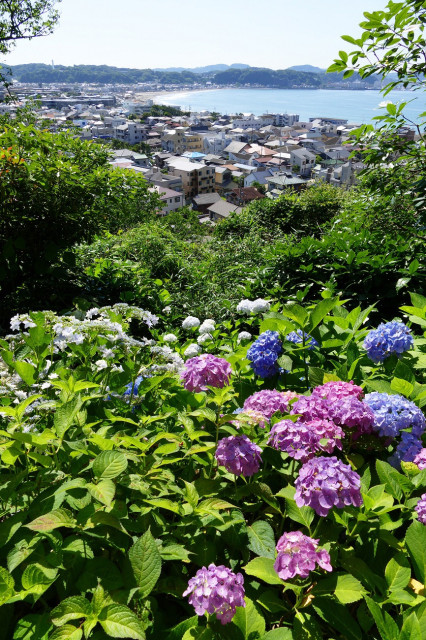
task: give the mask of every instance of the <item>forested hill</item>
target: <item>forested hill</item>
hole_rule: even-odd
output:
[[[297,88],[301,87],[320,88],[326,88],[342,80],[342,75],[335,73],[331,74],[299,71],[290,69],[277,71],[265,68],[256,68],[252,67],[244,69],[232,68],[216,73],[201,74],[190,71],[163,71],[148,69],[117,68],[105,65],[84,65],[66,66],[58,65],[53,67],[45,64],[34,63],[10,66],[12,77],[17,81],[29,83],[80,83],[84,82],[106,84],[128,84],[147,83],[188,85],[201,84],[209,81],[219,85],[252,85],[281,88]],[[359,76],[355,74],[346,81],[349,88]],[[371,85],[375,82],[374,78],[367,78],[364,82]],[[3,71],[8,68],[4,66]]]

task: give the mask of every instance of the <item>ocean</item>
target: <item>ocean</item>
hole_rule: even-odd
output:
[[[158,104],[164,104],[181,107],[185,110],[198,111],[204,110],[215,111],[223,114],[240,113],[252,113],[256,115],[267,113],[298,113],[301,121],[308,121],[310,117],[332,117],[348,119],[349,123],[370,123],[375,116],[385,113],[384,109],[379,108],[379,104],[384,101],[391,101],[395,103],[413,100],[405,109],[406,116],[418,121],[418,114],[426,110],[424,92],[393,91],[385,97],[378,90],[303,90],[257,89],[215,89],[210,90],[179,92],[158,96],[155,101]]]

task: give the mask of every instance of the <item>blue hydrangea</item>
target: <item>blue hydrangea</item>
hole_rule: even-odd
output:
[[[367,352],[368,357],[376,364],[380,364],[388,357],[393,354],[399,356],[412,347],[414,343],[410,330],[404,323],[397,321],[393,321],[380,324],[377,329],[370,331],[366,337],[363,345]]]
[[[408,462],[412,462],[416,456],[423,448],[422,442],[414,434],[407,432],[402,432],[401,436],[401,440],[394,453],[389,459],[389,463],[396,468],[399,468],[401,461]]]
[[[297,330],[290,333],[286,336],[286,339],[291,342],[297,344],[303,344],[303,338],[305,341],[305,346],[308,346],[308,349],[311,350],[320,346],[316,339],[311,336],[310,334],[304,333],[301,329],[297,329]]]
[[[132,386],[133,388],[133,395],[136,396],[138,395],[138,390],[140,385],[143,380],[143,376],[138,376],[135,381],[133,387],[133,382],[128,383],[125,388],[124,394],[122,395],[126,396],[130,396],[132,392]]]
[[[425,418],[421,410],[411,401],[400,395],[375,392],[365,395],[364,401],[372,410],[374,414],[373,430],[377,432],[379,436],[395,438],[402,430],[411,429],[412,434],[417,438],[420,438],[426,427],[426,423]]]
[[[268,330],[262,333],[256,341],[252,344],[247,353],[247,358],[251,363],[255,374],[262,378],[270,377],[278,373],[279,369],[277,362],[278,357],[282,350],[282,346],[278,332]]]

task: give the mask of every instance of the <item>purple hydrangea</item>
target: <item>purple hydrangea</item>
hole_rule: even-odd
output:
[[[421,523],[426,524],[426,493],[425,493],[423,494],[422,494],[416,505],[415,510],[417,514],[418,519]]]
[[[245,434],[238,436],[231,436],[221,439],[218,443],[215,455],[219,465],[224,466],[228,472],[232,473],[237,476],[242,475],[246,477],[251,476],[258,471],[262,461],[261,458],[262,449],[251,441]]]
[[[295,344],[299,344],[303,345],[303,341],[305,341],[305,346],[307,346],[309,350],[313,350],[314,348],[319,347],[319,344],[315,338],[299,329],[290,333],[286,337],[287,340]]]
[[[409,328],[404,323],[397,321],[393,321],[380,324],[377,329],[370,331],[366,337],[363,345],[367,352],[368,357],[376,364],[380,364],[388,357],[393,354],[399,356],[412,347],[414,343],[413,337]]]
[[[235,574],[228,568],[223,565],[216,566],[213,562],[207,567],[203,567],[197,571],[196,575],[189,580],[187,589],[182,596],[190,595],[189,602],[194,608],[197,615],[200,616],[206,612],[210,614],[216,613],[217,617],[223,625],[231,622],[238,606],[245,607],[244,592],[244,580],[241,573]]]
[[[418,454],[414,457],[413,462],[418,466],[420,470],[426,469],[426,448],[422,448]]]
[[[400,395],[375,392],[366,395],[364,401],[372,410],[374,414],[374,419],[373,428],[380,436],[394,438],[403,430],[411,428],[411,431],[416,438],[420,438],[426,427],[426,423],[425,418],[421,410],[411,401]]]
[[[278,554],[274,566],[274,568],[280,578],[286,580],[293,578],[298,575],[304,578],[308,577],[310,571],[316,570],[316,565],[327,571],[332,571],[332,567],[330,563],[330,556],[326,550],[317,550],[319,540],[308,537],[298,530],[294,532],[286,533],[278,540],[276,547]]]
[[[354,438],[365,433],[371,433],[374,420],[374,414],[370,407],[353,395],[349,395],[338,398],[330,396],[325,398],[320,395],[316,395],[313,393],[310,397],[302,396],[293,404],[291,413],[301,415],[300,419],[304,422],[315,420],[330,420],[339,426],[354,430]]]
[[[197,392],[206,391],[208,386],[221,388],[229,384],[231,373],[231,366],[225,359],[217,357],[211,354],[204,354],[191,358],[187,360],[181,375],[186,390]]]
[[[279,372],[279,368],[277,362],[278,357],[282,350],[282,346],[278,332],[268,330],[262,333],[252,345],[247,352],[247,358],[251,363],[255,374],[262,378],[271,377]]]
[[[342,448],[341,439],[344,435],[343,430],[332,422],[325,420],[317,420],[306,422],[297,421],[295,423],[290,420],[284,420],[275,424],[272,428],[269,437],[268,443],[274,448],[285,452],[291,457],[304,462],[311,458],[317,453],[321,451],[326,451],[331,453],[335,447]],[[321,444],[321,439],[327,439],[327,444]]]
[[[353,396],[360,400],[361,400],[364,394],[363,389],[359,386],[355,385],[352,381],[348,382],[340,381],[330,381],[314,388],[312,392],[312,396],[330,399],[340,399],[349,396]]]
[[[361,506],[362,500],[360,489],[361,480],[358,474],[351,469],[350,465],[345,464],[333,456],[312,458],[302,466],[298,477],[295,483],[296,488],[295,499],[297,506],[311,506],[319,516],[326,516],[332,507],[343,508],[348,505]]]
[[[422,449],[422,441],[413,434],[405,431],[401,432],[401,440],[397,446],[394,454],[389,459],[389,463],[396,468],[399,468],[402,461],[407,462],[413,462],[415,457],[419,454]]]
[[[255,393],[247,398],[243,406],[243,412],[254,411],[261,413],[268,421],[275,412],[285,413],[289,411],[289,403],[292,399],[299,398],[298,394],[291,391],[281,392],[274,390],[262,390]]]

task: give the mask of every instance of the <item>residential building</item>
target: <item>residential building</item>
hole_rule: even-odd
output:
[[[163,216],[167,215],[171,212],[179,209],[184,206],[184,197],[183,193],[178,192],[167,188],[167,187],[155,185],[149,190],[156,191],[159,195],[161,200],[164,205],[162,209],[157,212],[159,215]]]
[[[185,158],[179,157],[176,157],[165,160],[170,172],[176,176],[182,177],[183,189],[186,197],[192,197],[201,193],[206,193],[213,192],[215,187],[215,167],[211,167],[207,165],[191,161]]]
[[[313,168],[314,168],[316,159],[316,155],[305,149],[299,148],[290,150],[290,161],[291,165],[295,167],[298,173],[302,176],[309,177]]]
[[[235,205],[239,206],[243,206],[255,200],[265,199],[265,195],[261,193],[254,187],[238,187],[230,191],[226,196],[227,201]]]
[[[242,208],[235,205],[226,201],[220,199],[208,208],[208,212],[210,217],[210,220],[214,222],[220,221],[230,216],[232,212],[240,213],[242,210]]]

